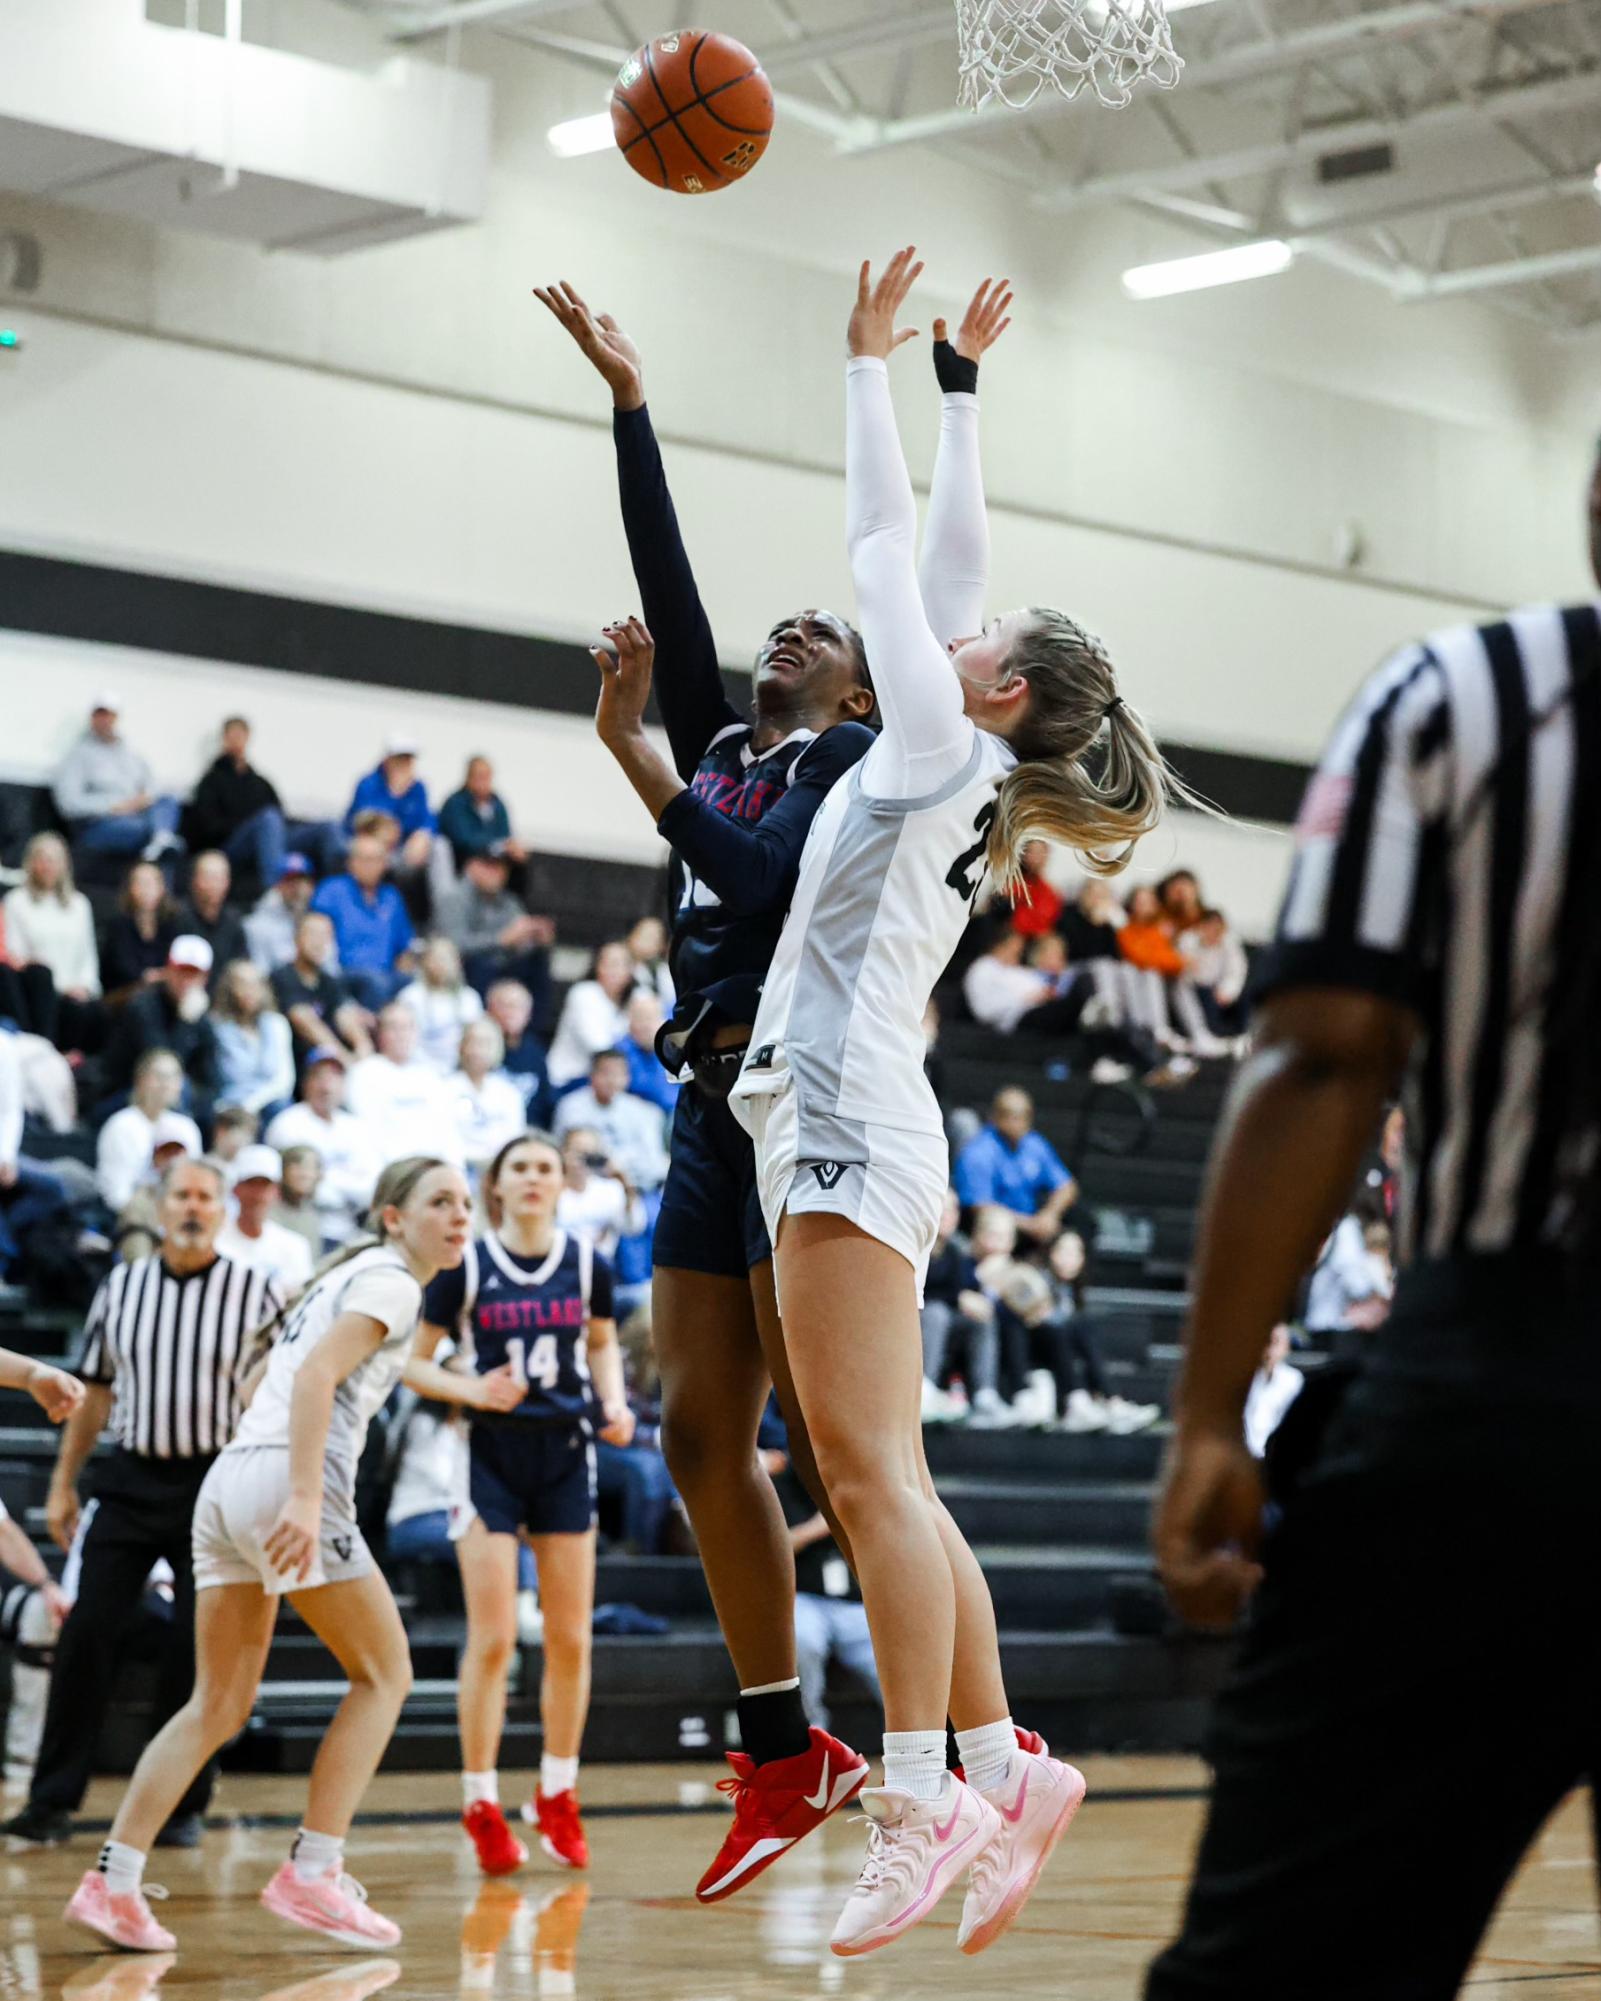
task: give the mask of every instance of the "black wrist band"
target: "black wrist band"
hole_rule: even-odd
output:
[[[976,394],[978,379],[978,361],[961,356],[949,340],[935,341],[932,351],[936,374],[942,392]]]

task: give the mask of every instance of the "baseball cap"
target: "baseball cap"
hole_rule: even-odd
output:
[[[186,967],[204,973],[210,973],[213,965],[213,949],[206,940],[194,934],[183,934],[174,938],[169,949],[167,964],[175,966]]]
[[[196,1158],[196,1150],[189,1120],[181,1114],[167,1112],[159,1115],[153,1123],[151,1145],[152,1153],[175,1144],[181,1146],[188,1155]]]
[[[384,753],[386,757],[416,756],[420,754],[420,745],[415,737],[403,732],[391,735],[385,742]]]
[[[232,1164],[231,1180],[234,1185],[246,1180],[263,1179],[280,1184],[282,1175],[280,1155],[273,1147],[262,1144],[252,1144],[242,1148]]]
[[[280,869],[280,879],[289,876],[311,876],[315,872],[309,859],[305,854],[291,851],[284,856]]]
[[[120,714],[122,706],[120,696],[115,692],[104,688],[96,693],[91,704],[91,713],[103,711]]]
[[[343,1068],[345,1060],[341,1052],[325,1045],[319,1045],[308,1052],[304,1060],[304,1068],[309,1071],[313,1066],[324,1063],[331,1063]]]

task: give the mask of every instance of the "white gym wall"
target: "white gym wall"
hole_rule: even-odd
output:
[[[27,228],[46,248],[41,290],[2,307],[28,344],[0,361],[0,546],[575,640],[635,604],[615,504],[605,392],[529,295],[532,283],[569,275],[636,333],[688,540],[726,659],[746,659],[776,613],[813,600],[850,608],[842,541],[840,352],[855,262],[915,238],[931,262],[916,323],[955,309],[977,276],[1007,271],[1019,287],[1018,321],[984,372],[986,455],[994,513],[995,602],[1060,601],[1106,635],[1134,699],[1177,741],[1311,759],[1347,693],[1388,646],[1436,623],[1584,588],[1579,493],[1598,413],[1591,352],[1464,302],[1407,307],[1316,265],[1267,282],[1141,306],[1122,300],[1116,278],[1125,264],[1205,246],[1181,228],[1113,207],[1057,218],[933,149],[841,160],[811,132],[786,124],[750,185],[694,202],[651,190],[612,156],[555,160],[545,129],[603,101],[594,72],[493,38],[464,38],[493,87],[495,147],[484,220],[326,262],[0,194],[0,228]],[[429,734],[434,788],[455,783],[459,751],[491,738],[524,829],[542,846],[647,860],[655,839],[584,728],[573,720],[144,656],[109,666],[83,648],[42,680],[27,671],[44,641],[0,645],[6,707],[2,775],[42,775],[81,716],[83,688],[110,675],[126,689],[129,730],[173,785],[192,782],[211,719],[237,704],[257,719],[262,765],[306,806],[339,803],[397,703]],[[1250,928],[1266,922],[1282,866],[1281,835],[1184,826],[1176,845]],[[353,63],[386,50],[350,11],[309,0],[246,0],[247,29]],[[926,353],[897,360],[897,393],[915,478],[927,479],[936,418]],[[1354,568],[1338,554],[1348,523],[1361,540]]]

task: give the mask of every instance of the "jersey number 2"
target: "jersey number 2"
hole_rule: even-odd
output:
[[[556,1385],[560,1372],[558,1341],[554,1334],[543,1334],[536,1339],[530,1347],[522,1338],[508,1338],[507,1351],[517,1380],[526,1386],[535,1386],[548,1391]]]
[[[996,810],[995,800],[991,799],[984,804],[973,823],[977,839],[955,859],[945,879],[947,884],[969,903],[975,898],[985,872],[984,854]]]

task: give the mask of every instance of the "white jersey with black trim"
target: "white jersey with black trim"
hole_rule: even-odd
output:
[[[371,1421],[399,1382],[409,1355],[422,1305],[422,1288],[396,1249],[384,1244],[363,1251],[314,1282],[291,1311],[273,1347],[264,1375],[227,1451],[290,1445],[291,1405],[295,1379],[302,1365],[343,1314],[354,1313],[373,1318],[386,1328],[382,1342],[336,1387],[327,1440],[325,1458],[347,1484],[353,1479]]]
[[[847,481],[850,551],[861,625],[883,720],[882,734],[862,762],[835,784],[811,828],[789,917],[768,975],[733,1104],[793,1088],[801,1114],[799,1158],[808,1159],[807,1114],[932,1134],[943,1132],[940,1109],[924,1072],[923,1020],[930,996],[959,942],[984,873],[996,792],[1017,759],[1004,740],[978,730],[968,717],[946,643],[980,632],[988,553],[973,395],[946,395],[920,583],[915,560],[915,504],[895,428],[885,364],[866,358],[851,362],[847,382]],[[835,1157],[819,1133],[822,1158]]]

